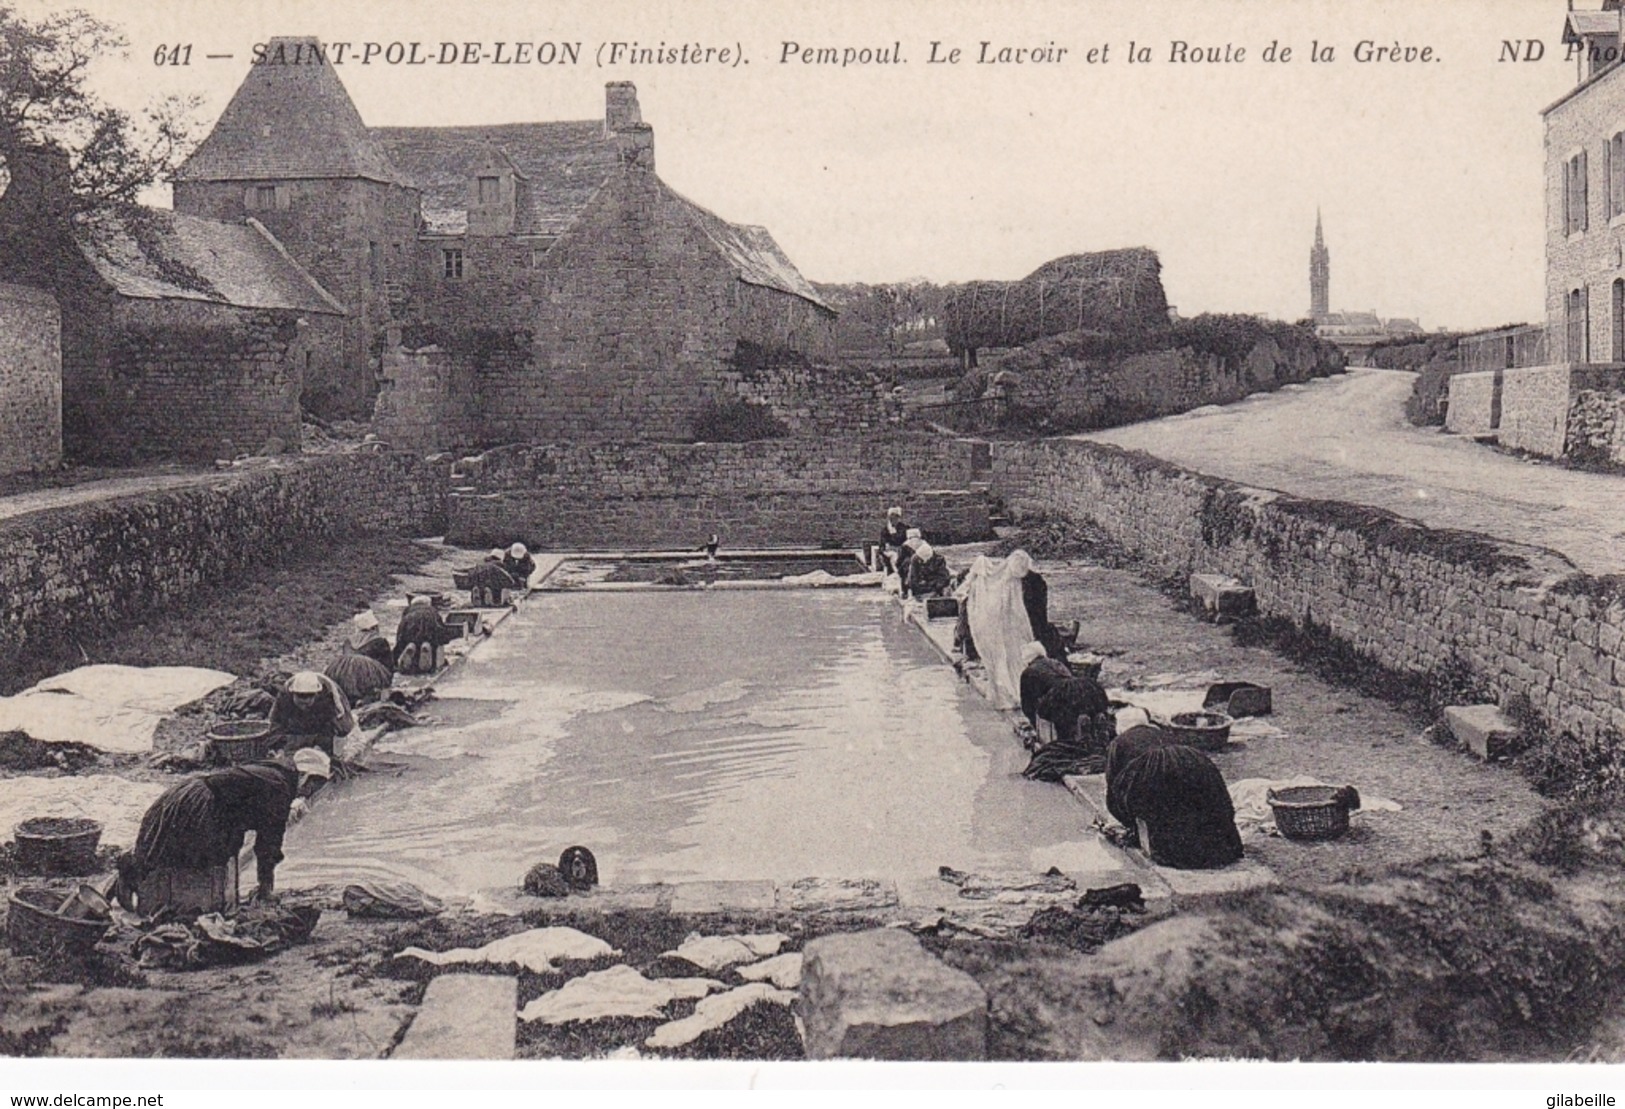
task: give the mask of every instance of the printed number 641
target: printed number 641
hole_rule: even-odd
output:
[[[176,44],[172,46],[167,44],[158,46],[153,57],[153,63],[158,66],[189,66],[192,49],[192,44]]]

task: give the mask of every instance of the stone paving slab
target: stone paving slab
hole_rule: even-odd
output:
[[[517,982],[515,978],[496,975],[443,974],[431,980],[418,1013],[391,1058],[395,1059],[472,1060],[512,1060],[515,1052],[517,1009]]]
[[[671,887],[670,912],[675,913],[752,912],[771,912],[776,908],[777,896],[774,883],[769,880],[754,881],[712,881],[680,883]]]

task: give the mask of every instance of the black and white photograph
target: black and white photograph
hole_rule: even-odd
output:
[[[1367,1102],[1411,1081],[1531,1109],[1612,1106],[1625,1046],[1625,23],[1621,0],[1152,0],[523,2],[0,0],[0,1088],[12,1106],[192,1106],[184,1087],[281,1104],[295,1074],[318,1103],[418,1104],[426,1085],[600,1083],[991,1085],[1210,1082]]]

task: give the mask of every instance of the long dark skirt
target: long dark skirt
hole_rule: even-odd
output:
[[[145,814],[138,833],[133,854],[143,874],[160,867],[199,869],[221,865],[240,852],[244,837],[221,812],[215,794],[200,777],[174,786],[159,797]]]
[[[1205,754],[1185,745],[1158,745],[1121,768],[1115,782],[1109,783],[1109,792],[1115,792],[1129,828],[1143,820],[1151,842],[1144,845],[1158,864],[1184,869],[1205,869],[1228,865],[1242,858],[1243,846],[1235,824],[1233,805],[1220,771]]]

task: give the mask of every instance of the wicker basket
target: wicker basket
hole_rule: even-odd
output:
[[[104,937],[111,922],[63,917],[57,910],[64,900],[62,891],[38,887],[22,887],[12,892],[8,901],[7,932],[12,949],[19,953],[46,954],[62,951],[80,955],[87,953]]]
[[[96,869],[96,851],[103,828],[101,823],[93,819],[78,817],[39,817],[24,821],[15,828],[18,869],[24,873],[37,874],[78,875],[93,873]]]
[[[1205,711],[1174,714],[1166,727],[1173,735],[1176,742],[1202,751],[1223,751],[1227,746],[1233,721],[1227,714]]]
[[[1323,841],[1339,838],[1349,830],[1349,808],[1343,791],[1329,786],[1300,786],[1268,791],[1267,800],[1273,811],[1277,827],[1286,838],[1296,840]]]
[[[229,765],[264,758],[270,753],[272,724],[264,720],[221,722],[212,727],[205,736],[213,759],[218,765]]]

